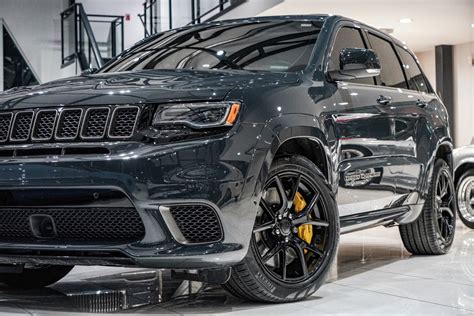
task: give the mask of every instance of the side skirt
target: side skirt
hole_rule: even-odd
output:
[[[388,209],[372,211],[353,215],[344,216],[340,218],[341,234],[352,232],[369,228],[382,225],[388,225],[394,223],[396,219],[409,212],[410,208],[408,206],[404,207],[400,207]]]

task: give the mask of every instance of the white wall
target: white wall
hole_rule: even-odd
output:
[[[428,51],[415,53],[419,61],[424,72],[431,84],[434,90],[436,91],[436,81],[435,60],[435,53],[434,49]]]
[[[77,3],[82,3],[85,11],[88,14],[95,14],[110,15],[125,16],[126,14],[130,14],[130,21],[124,21],[124,47],[127,48],[144,38],[144,29],[138,15],[143,13],[143,5],[144,0],[78,0]]]
[[[474,66],[472,63],[472,59],[474,55],[474,40],[473,42],[454,46],[453,56],[454,62],[454,85],[455,89],[454,93],[455,111],[455,125],[456,145],[457,147],[474,143],[474,109]]]
[[[265,11],[277,5],[278,4],[283,2],[283,0],[248,0],[245,3],[241,4],[238,8],[227,13],[220,17],[218,20],[233,19],[251,17],[259,15]]]
[[[455,126],[451,127],[456,137],[455,142],[456,147],[470,144],[474,144],[474,79],[474,66],[471,61],[474,55],[474,40],[473,42],[464,44],[454,45],[453,50],[453,61],[454,65],[453,69],[454,85],[454,101],[455,109],[454,118]],[[435,71],[435,49],[429,51],[416,53],[417,56],[423,68],[431,83],[434,85],[436,76]]]
[[[55,79],[74,75],[75,72],[74,65],[61,70],[61,45],[60,14],[67,6],[67,0],[0,0],[0,17],[4,20],[34,71],[39,77],[40,82],[46,82]],[[4,88],[2,84],[0,88]]]

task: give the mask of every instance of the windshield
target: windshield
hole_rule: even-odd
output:
[[[199,70],[222,69],[237,69],[261,71],[292,72],[304,70],[308,64],[321,27],[321,22],[313,21],[293,21],[274,21],[244,22],[203,25],[161,33],[152,39],[140,44],[123,54],[98,72],[108,72],[135,71],[147,69],[188,69]]]

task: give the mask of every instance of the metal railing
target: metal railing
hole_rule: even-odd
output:
[[[94,69],[100,68],[109,59],[114,57],[124,50],[124,25],[123,16],[105,15],[87,15],[82,4],[76,3],[61,13],[61,45],[62,67],[68,66],[78,60],[81,70]],[[106,26],[105,32],[102,32],[105,38],[97,42],[96,32],[102,25]],[[97,27],[93,29],[92,24]]]
[[[146,0],[143,4],[143,13],[138,15],[144,27],[144,36],[147,37],[167,29],[215,20],[217,18],[247,1],[248,0],[179,0],[179,2],[175,0]],[[179,6],[176,5],[178,2]]]

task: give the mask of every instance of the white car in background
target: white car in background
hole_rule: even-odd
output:
[[[458,148],[453,151],[454,167],[454,178],[456,189],[456,195],[458,208],[458,212],[463,223],[470,228],[474,229],[474,145],[470,145]]]

